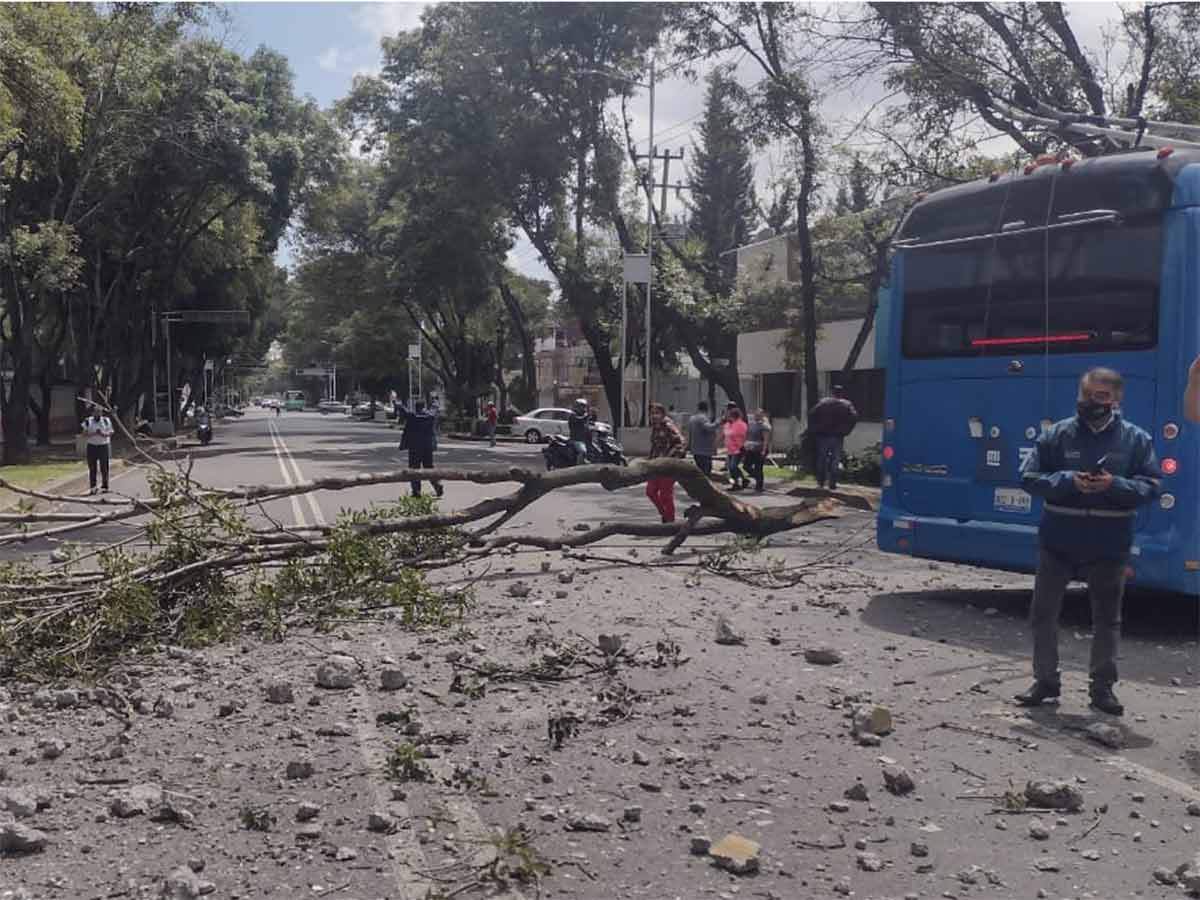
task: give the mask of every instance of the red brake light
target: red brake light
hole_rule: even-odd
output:
[[[1069,333],[1071,334],[1037,335],[1014,337],[973,339],[970,344],[973,347],[1019,345],[1023,344],[1080,342],[1092,339],[1090,333]]]
[[[1162,160],[1167,158],[1173,154],[1175,148],[1168,147],[1164,147],[1159,149],[1156,155],[1156,159]]]
[[[894,457],[894,447],[888,445],[883,448],[882,453],[883,458],[889,460]]]
[[[1165,475],[1173,475],[1177,473],[1178,469],[1178,463],[1176,459],[1172,458],[1163,458],[1161,465],[1161,469]]]

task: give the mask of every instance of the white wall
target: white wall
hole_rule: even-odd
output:
[[[754,376],[793,371],[787,364],[782,344],[787,334],[786,328],[744,333],[738,336],[738,364],[741,375]],[[841,371],[863,321],[858,318],[824,323],[821,327],[817,343],[817,365],[821,384],[825,385],[827,372]],[[774,431],[773,444],[778,452],[798,442],[805,426],[802,417],[773,420]],[[881,424],[876,422],[863,422],[846,439],[847,451],[856,452],[879,443],[881,436]],[[855,369],[875,369],[875,344],[872,332],[863,347]],[[760,406],[760,383],[755,377],[752,389],[746,393],[748,406]],[[801,407],[806,410],[817,401],[805,402],[802,397]]]

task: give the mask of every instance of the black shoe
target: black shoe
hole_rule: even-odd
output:
[[[1060,698],[1061,687],[1040,682],[1035,682],[1033,686],[1023,693],[1017,694],[1014,698],[1019,705],[1032,707],[1041,705],[1046,700]]]
[[[1104,713],[1115,716],[1122,716],[1124,712],[1124,706],[1109,687],[1091,689],[1089,707]]]
[[[442,484],[437,484],[434,488],[437,497],[440,498],[444,496],[444,488]]]

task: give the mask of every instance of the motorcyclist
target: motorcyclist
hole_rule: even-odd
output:
[[[586,398],[577,398],[574,403],[572,412],[568,419],[569,435],[570,441],[575,452],[575,461],[578,466],[587,462],[596,419],[594,413],[590,412]]]

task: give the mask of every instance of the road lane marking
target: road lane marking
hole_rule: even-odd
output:
[[[285,460],[282,448],[282,441],[277,432],[277,427],[272,420],[268,420],[268,429],[284,484],[290,486],[294,483]],[[296,528],[306,528],[307,524],[297,495],[291,495],[290,498],[294,521]]]
[[[303,494],[312,514],[313,522],[320,526],[326,526],[327,522],[313,492]],[[301,484],[306,481],[290,450],[280,434],[278,439],[283,452],[291,466],[294,473],[296,484]]]

